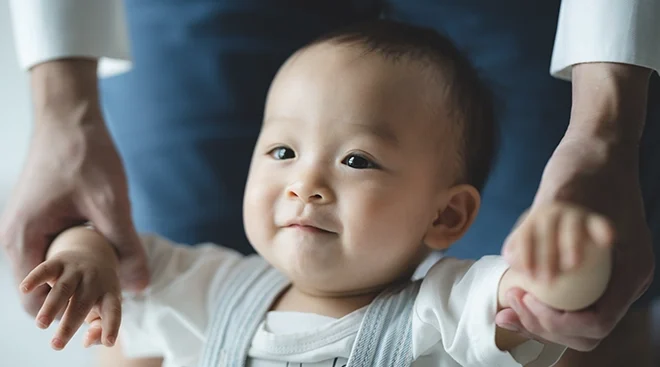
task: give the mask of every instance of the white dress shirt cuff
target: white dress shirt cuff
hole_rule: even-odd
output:
[[[654,0],[563,0],[561,7],[550,72],[553,76],[567,80],[571,80],[571,69],[574,64],[592,62],[608,62],[630,64],[646,67],[656,71],[660,70],[660,2]]]
[[[122,0],[10,0],[15,40],[20,66],[26,70],[40,63],[52,60],[73,57],[78,57],[100,59],[99,74],[105,76],[128,70],[130,66],[129,40],[124,6]]]

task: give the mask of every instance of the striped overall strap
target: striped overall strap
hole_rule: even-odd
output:
[[[287,279],[260,257],[255,254],[240,262],[222,282],[209,327],[207,331],[207,339],[199,367],[244,367],[250,345],[258,327],[276,298],[289,283]]]
[[[368,307],[360,327],[348,361],[347,367],[406,367],[412,364],[412,324],[413,306],[421,284],[421,279],[401,286],[395,287],[380,294]]]

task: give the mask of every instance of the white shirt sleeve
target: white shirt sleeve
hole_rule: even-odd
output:
[[[123,0],[10,0],[15,41],[20,65],[23,69],[28,69],[36,65],[47,61],[69,57],[82,57],[100,59],[99,68],[100,77],[125,71],[130,68],[129,39]]]
[[[151,275],[150,285],[143,293],[124,293],[121,330],[122,346],[127,357],[135,358],[144,357],[164,357],[168,365],[179,366],[196,366],[206,337],[205,333],[211,312],[210,308],[217,292],[219,283],[231,268],[243,259],[242,255],[230,249],[211,244],[205,244],[192,247],[175,244],[163,238],[152,236],[145,236],[142,241],[147,253]]]
[[[571,69],[574,64],[589,62],[611,62],[637,65],[660,71],[660,0],[562,0],[550,71],[553,76],[567,80],[571,80]]]
[[[487,256],[477,261],[443,258],[431,268],[422,283],[418,297],[415,302],[413,321],[413,358],[431,354],[438,348],[445,351],[461,366],[472,367],[518,366],[523,365],[536,367],[552,366],[561,356],[566,348],[552,344],[544,344],[531,340],[524,343],[509,352],[499,350],[495,342],[497,299],[499,283],[508,266],[500,256]]]

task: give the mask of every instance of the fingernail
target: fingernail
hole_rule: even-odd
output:
[[[513,332],[517,332],[519,331],[518,327],[512,324],[501,324],[500,327]]]
[[[108,336],[107,339],[108,343],[112,346],[115,344],[116,338],[113,336]]]
[[[21,284],[20,287],[21,292],[26,293],[27,293],[29,289],[28,284]]]
[[[37,319],[37,326],[42,329],[44,329],[48,328],[50,321],[46,316],[42,316]]]
[[[57,338],[56,338],[52,340],[52,345],[56,350],[60,350],[63,349],[64,345],[63,341],[61,339]]]

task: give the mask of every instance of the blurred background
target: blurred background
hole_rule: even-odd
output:
[[[16,181],[26,155],[32,127],[28,75],[19,69],[14,47],[8,5],[8,1],[0,1],[0,212],[4,207],[12,187]],[[59,352],[54,351],[49,347],[50,339],[54,332],[53,328],[44,331],[37,328],[33,319],[23,311],[18,299],[17,288],[11,276],[9,265],[4,253],[0,250],[0,316],[0,366],[23,367],[41,366],[58,367],[80,367],[93,365],[93,350],[82,349],[82,336],[83,332],[79,332],[66,349]],[[655,315],[656,333],[660,330],[660,308],[656,306]],[[656,335],[656,345],[660,345],[659,340]]]
[[[19,70],[15,53],[8,6],[8,1],[0,1],[0,210],[3,209],[13,185],[16,181],[27,151],[32,125],[27,74]],[[92,365],[92,352],[82,348],[82,333],[79,332],[69,346],[64,351],[58,352],[52,350],[49,345],[54,329],[41,330],[36,327],[33,319],[23,312],[18,299],[17,288],[12,279],[9,265],[4,253],[0,250],[0,316],[0,366],[15,367],[47,366],[54,367],[79,367]]]

